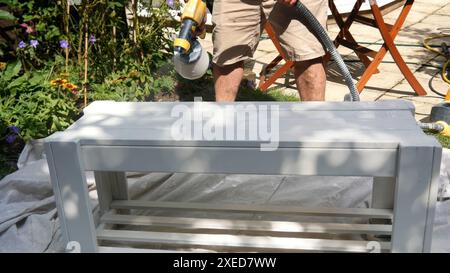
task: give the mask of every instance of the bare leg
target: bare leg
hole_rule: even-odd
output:
[[[243,62],[238,62],[238,63],[221,67],[214,64],[213,68],[213,72],[215,84],[215,93],[217,102],[230,102],[235,100],[239,87],[241,81],[243,76]]]
[[[302,101],[325,101],[325,93],[326,77],[324,65],[322,57],[311,60],[298,62],[295,63],[295,75],[297,87],[300,97]]]

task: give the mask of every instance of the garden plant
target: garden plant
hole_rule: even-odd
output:
[[[187,81],[177,76],[171,63],[173,38],[176,33],[178,25],[174,18],[180,5],[178,1],[98,0],[0,0],[0,178],[16,169],[17,157],[27,141],[44,138],[52,133],[66,128],[82,115],[82,109],[95,100],[133,101],[192,100],[196,96],[202,96],[204,100],[214,100],[212,77],[210,70],[201,80]],[[243,100],[296,100],[295,96],[284,96],[276,90],[265,95],[244,83],[238,99]]]

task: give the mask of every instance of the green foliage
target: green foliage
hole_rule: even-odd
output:
[[[2,93],[0,97],[0,120],[4,127],[14,125],[20,128],[20,137],[25,141],[45,137],[54,132],[68,127],[79,113],[76,103],[77,98],[71,92],[60,87],[52,87],[49,82],[50,71],[46,70],[27,72],[9,81],[5,74],[12,73],[16,70],[17,65],[9,65],[0,79],[0,89]],[[13,67],[9,71],[9,67]]]
[[[9,81],[14,77],[18,75],[22,66],[22,64],[18,61],[17,60],[7,65],[5,71],[0,74],[1,76],[1,81],[2,85],[3,83],[5,84]],[[1,93],[1,89],[0,91]]]
[[[444,136],[438,133],[434,133],[429,131],[426,132],[426,134],[434,136],[440,143],[441,144],[443,148],[445,148],[449,149],[450,147],[450,137]]]
[[[167,27],[171,20],[166,2],[162,0],[158,7],[154,7],[153,1],[139,1],[140,7],[150,11],[147,16],[130,28],[125,15],[125,7],[129,5],[129,0],[81,0],[75,5],[70,5],[70,15],[66,14],[67,8],[66,1],[52,0],[0,0],[2,7],[0,11],[0,20],[4,20],[11,25],[5,33],[9,38],[0,40],[0,176],[14,169],[18,154],[26,141],[46,137],[56,131],[63,130],[81,115],[86,90],[88,103],[95,100],[136,101],[158,100],[166,96],[173,97],[177,79],[173,68],[165,66],[172,55],[172,34]],[[60,40],[67,40],[69,45],[68,54],[60,45]],[[17,126],[20,130],[12,139],[11,126]],[[90,40],[85,48],[86,36]],[[87,60],[87,71],[85,66]]]
[[[34,0],[11,0],[5,1],[9,8],[10,13],[14,15],[20,25],[16,25],[16,27],[12,33],[16,40],[2,42],[1,47],[13,53],[8,58],[19,58],[26,69],[32,68],[41,68],[45,65],[45,61],[49,58],[53,58],[54,54],[60,52],[59,41],[62,32],[60,28],[62,26],[61,21],[63,9],[61,5],[55,0],[50,1]],[[18,41],[22,41],[28,45],[21,50],[15,51]],[[32,40],[37,40],[39,44],[35,49],[28,44]]]
[[[159,8],[153,8],[151,0],[148,5],[144,6],[147,9],[152,11],[143,21],[146,23],[140,24],[139,33],[139,46],[144,54],[144,58],[148,60],[151,68],[155,69],[168,61],[166,60],[172,56],[172,47],[173,41],[166,27],[171,19],[168,10],[168,6],[165,4],[159,6]]]
[[[77,24],[77,29],[71,32],[70,40],[71,44],[76,45],[77,49],[78,58],[82,57],[82,50],[84,46],[83,25],[85,21],[88,28],[89,36],[94,36],[97,41],[93,44],[89,43],[89,55],[90,71],[89,75],[92,80],[103,79],[116,70],[122,68],[123,58],[128,59],[135,57],[131,55],[121,56],[121,51],[122,53],[129,43],[129,31],[125,16],[125,6],[127,1],[113,1],[105,0],[103,1],[83,1],[80,6],[75,7],[77,13],[81,17]]]
[[[12,123],[22,129],[21,136],[24,141],[46,137],[53,132],[66,129],[72,122],[78,111],[74,102],[67,99],[63,96],[58,96],[54,94],[45,92],[45,89],[39,92],[27,93],[21,94],[14,104],[14,98],[10,97],[2,101],[0,107],[6,114],[2,114],[2,119],[9,123]]]
[[[0,120],[0,180],[6,175],[16,170],[16,166],[15,162],[17,161],[18,157],[17,145],[10,145],[12,144],[5,145],[7,136],[14,132],[10,129],[4,124],[2,120]]]
[[[266,92],[262,91],[259,89],[255,89],[244,84],[242,84],[239,91],[237,98],[238,101],[291,101],[289,102],[295,101],[299,101],[299,98],[294,95],[287,95],[278,89],[272,89]]]
[[[157,94],[162,93],[169,93],[173,91],[175,84],[174,76],[170,74],[162,75],[150,75],[148,71],[131,70],[131,72],[113,73],[101,83],[91,85],[92,90],[91,97],[94,100],[134,101],[147,101]]]
[[[123,0],[113,1],[108,0],[96,1],[82,0],[80,5],[72,6],[69,21],[69,33],[66,33],[67,18],[64,5],[58,1],[24,0],[0,0],[8,5],[9,11],[2,12],[0,16],[16,19],[23,26],[15,30],[18,38],[11,47],[15,47],[14,56],[0,75],[0,119],[5,126],[16,125],[21,128],[20,137],[24,140],[45,137],[55,131],[65,129],[81,111],[80,98],[62,87],[51,87],[50,80],[63,79],[82,87],[84,82],[84,46],[86,33],[95,37],[95,41],[89,42],[88,53],[88,78],[86,84],[89,100],[110,99],[121,101],[142,101],[150,99],[156,94],[173,91],[175,84],[173,72],[168,72],[163,75],[157,73],[159,68],[171,55],[172,51],[171,47],[172,41],[165,27],[170,17],[166,3],[157,8],[153,8],[151,1],[143,6],[152,11],[138,27],[135,39],[130,39],[130,31],[127,27],[124,8],[128,1]],[[65,53],[59,43],[61,39],[69,40],[69,63],[66,67]],[[38,45],[33,47],[29,41],[38,41]],[[79,95],[83,94],[82,90],[77,90]],[[20,48],[16,45],[22,40]]]
[[[6,154],[9,152],[7,151],[6,151],[5,147],[0,147],[0,180],[5,176],[10,173],[11,173],[16,170],[15,166],[10,162],[15,161],[17,160],[17,156],[16,156],[12,158]]]
[[[16,19],[12,14],[7,11],[3,10],[0,10],[0,20],[3,20],[12,21]]]

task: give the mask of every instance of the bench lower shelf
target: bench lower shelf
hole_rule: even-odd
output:
[[[131,201],[113,201],[111,205],[112,209],[101,216],[97,231],[97,237],[100,251],[109,252],[158,252],[187,250],[192,248],[214,251],[251,252],[312,252],[316,251],[325,252],[389,252],[391,245],[389,240],[392,232],[392,210],[383,209],[345,208],[303,208],[290,206],[187,203]],[[183,212],[194,211],[240,213],[263,214],[267,216],[285,214],[299,216],[311,216],[321,221],[311,222],[268,220],[247,220],[227,219],[216,217],[203,218],[197,217],[162,216],[136,215],[150,209],[154,211],[169,210],[183,216]],[[370,219],[376,219],[376,224],[371,224]],[[362,223],[355,223],[354,219],[360,219]]]

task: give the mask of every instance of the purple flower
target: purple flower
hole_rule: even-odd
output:
[[[174,8],[174,1],[172,0],[166,0],[166,2],[169,7]]]
[[[6,141],[9,145],[10,144],[14,143],[17,137],[16,135],[9,135],[6,137]]]
[[[36,48],[39,43],[38,40],[30,40],[30,46],[33,46],[31,47]]]
[[[69,44],[67,40],[60,40],[59,43],[60,43],[60,47],[64,49],[68,48],[69,46]]]
[[[26,43],[24,41],[20,41],[18,45],[18,48],[22,49],[26,47]]]
[[[16,126],[13,125],[8,127],[14,134],[18,134],[20,133],[20,129]]]
[[[93,45],[94,45],[96,41],[96,38],[92,33],[89,38],[89,42]]]

